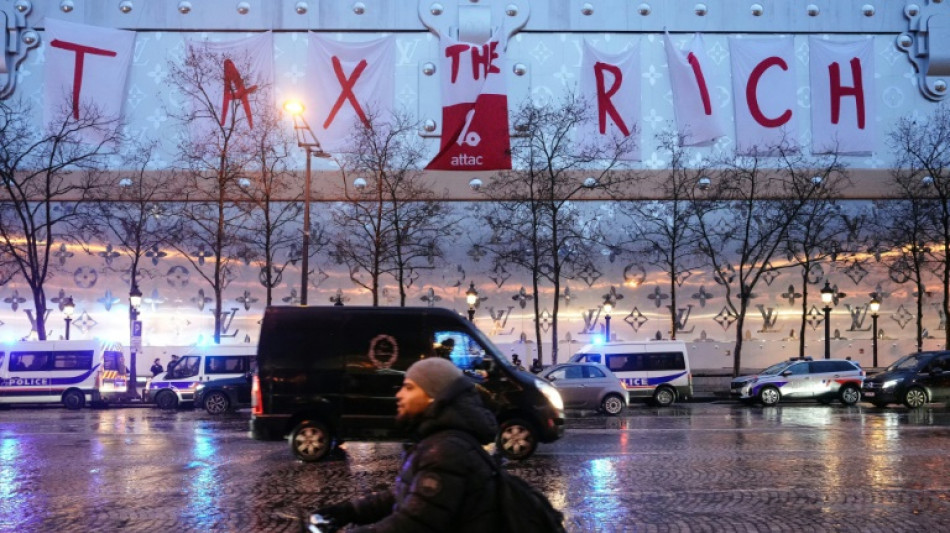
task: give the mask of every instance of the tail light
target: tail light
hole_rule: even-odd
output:
[[[252,415],[263,415],[261,390],[260,388],[259,377],[255,374],[252,378],[251,403],[252,411]]]

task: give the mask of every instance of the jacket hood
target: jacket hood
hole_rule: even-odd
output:
[[[494,414],[484,406],[480,397],[473,383],[466,377],[462,376],[453,381],[437,399],[423,412],[414,433],[420,439],[439,431],[450,430],[460,430],[472,434],[480,443],[485,444],[492,442],[497,432],[497,425]]]

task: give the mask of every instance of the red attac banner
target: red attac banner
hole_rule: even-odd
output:
[[[712,89],[708,74],[714,70],[707,54],[701,34],[697,33],[686,51],[678,51],[667,32],[664,43],[670,73],[674,112],[676,119],[677,130],[683,146],[694,146],[707,144],[726,134],[722,119],[721,103]]]
[[[585,40],[580,79],[581,96],[595,108],[593,122],[580,128],[575,133],[578,147],[594,140],[617,135],[628,137],[632,135],[639,136],[641,89],[640,49],[639,44],[631,45],[620,53],[606,53],[598,50]],[[640,161],[640,143],[636,142],[636,148],[623,155],[624,160]]]
[[[730,37],[730,42],[736,127],[736,147],[739,154],[767,156],[774,153],[776,146],[792,147],[798,142],[797,120],[795,115],[797,79],[795,68],[794,42],[791,36],[774,38],[746,38]]]
[[[439,152],[426,168],[433,170],[499,170],[511,168],[510,140],[509,136],[507,95],[504,76],[508,70],[505,58],[506,40],[502,31],[498,31],[487,43],[477,45],[459,42],[443,35],[440,40],[440,64],[443,111],[441,145]]]
[[[874,53],[873,40],[869,38],[847,42],[834,42],[815,37],[809,37],[812,134],[812,152],[817,153],[837,153],[852,155],[867,155],[873,151],[875,140],[875,118]]]

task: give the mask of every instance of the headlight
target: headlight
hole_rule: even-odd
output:
[[[559,411],[563,411],[564,408],[562,399],[558,391],[549,383],[548,383],[539,379],[535,381],[537,387],[540,391],[547,399],[552,406]]]
[[[200,384],[196,386],[196,391],[200,392],[201,391],[205,388],[205,384]]]
[[[888,380],[890,381],[885,381],[882,386],[882,388],[886,388],[885,389],[894,387],[901,381],[899,380]]]

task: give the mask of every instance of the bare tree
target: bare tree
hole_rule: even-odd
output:
[[[359,124],[350,137],[350,149],[339,158],[346,201],[334,212],[334,220],[339,229],[333,241],[333,258],[349,267],[351,280],[371,293],[374,306],[379,305],[381,277],[391,275],[398,284],[400,306],[405,306],[408,288],[420,270],[431,269],[442,256],[442,241],[453,232],[457,220],[445,202],[439,200],[428,183],[424,181],[421,168],[425,155],[415,122],[407,115],[398,112],[386,117],[372,111],[367,114],[368,127]]]
[[[177,151],[181,167],[178,178],[183,201],[178,227],[171,245],[182,254],[211,289],[214,296],[214,342],[220,344],[223,318],[223,293],[231,280],[237,256],[244,246],[241,237],[245,213],[236,204],[241,195],[240,184],[248,172],[254,170],[261,134],[252,125],[252,118],[244,108],[241,98],[225,99],[226,104],[222,107],[222,66],[227,59],[236,65],[238,72],[254,75],[246,59],[188,47],[183,61],[175,59],[168,62],[167,82],[181,93],[185,103],[169,113],[186,133],[178,140]],[[255,91],[245,91],[242,96],[248,99],[250,109],[265,109],[273,107],[268,89],[262,81],[247,77],[243,81],[246,87],[257,87]]]
[[[629,173],[620,169],[622,162],[636,147],[636,134],[598,139],[575,138],[592,119],[591,105],[570,93],[553,105],[527,101],[516,112],[512,120],[520,134],[512,139],[512,170],[498,174],[483,191],[493,202],[484,219],[491,232],[490,238],[478,244],[488,251],[495,263],[513,264],[525,270],[531,277],[538,358],[543,356],[541,283],[550,283],[554,289],[550,300],[552,307],[552,362],[557,363],[558,317],[562,280],[573,275],[576,269],[587,266],[595,237],[596,219],[584,215],[576,201],[589,197],[593,190],[609,190],[630,179]]]
[[[108,157],[114,153],[120,139],[118,120],[104,116],[98,109],[88,105],[81,106],[78,120],[72,117],[71,104],[61,107],[57,120],[37,128],[31,107],[22,101],[0,101],[0,253],[30,288],[36,312],[35,327],[39,340],[45,340],[47,335],[45,324],[48,313],[44,288],[51,275],[50,255],[54,247],[67,242],[81,244],[81,218],[75,208],[75,202],[86,200],[99,183],[102,169]]]
[[[620,241],[619,245],[643,260],[647,264],[661,269],[668,277],[671,299],[668,308],[670,312],[670,335],[673,340],[682,326],[678,306],[678,280],[696,267],[698,260],[696,252],[697,235],[692,229],[693,216],[690,191],[701,177],[706,176],[707,170],[702,162],[691,167],[688,162],[690,152],[682,146],[682,136],[670,131],[666,131],[658,135],[659,149],[670,153],[668,172],[656,188],[665,200],[628,202],[626,206],[634,219],[628,239]]]
[[[899,190],[912,199],[929,197],[932,201],[934,223],[932,239],[936,245],[930,255],[936,261],[941,281],[941,307],[944,318],[944,348],[950,350],[950,304],[950,107],[943,105],[936,108],[933,113],[923,119],[900,117],[889,136],[889,143],[896,157],[893,179]]]
[[[753,292],[765,273],[775,268],[773,261],[782,250],[792,226],[810,202],[826,194],[822,184],[835,182],[844,169],[836,156],[817,159],[806,158],[784,143],[769,151],[777,156],[771,168],[763,168],[764,156],[728,156],[719,161],[707,191],[698,186],[692,190],[692,201],[695,212],[701,250],[712,266],[713,276],[725,289],[727,309],[736,326],[733,373],[739,375],[744,325]]]

